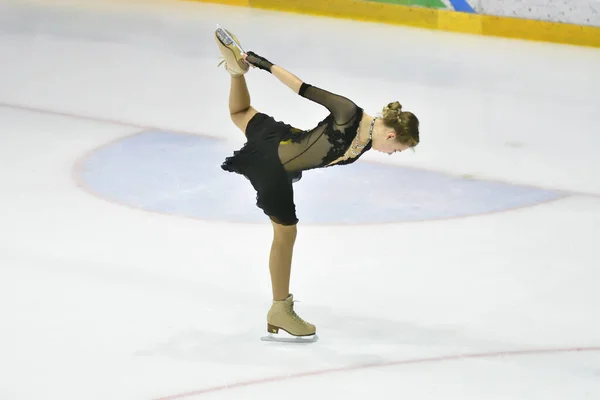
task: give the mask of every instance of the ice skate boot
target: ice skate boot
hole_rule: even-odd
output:
[[[262,337],[262,340],[269,341],[294,342],[298,343],[311,342],[318,340],[315,326],[306,322],[296,314],[293,307],[294,305],[293,295],[291,293],[285,300],[279,301],[273,301],[272,306],[267,315],[267,326],[268,336]],[[292,336],[287,336],[279,334],[280,329]]]
[[[215,39],[220,50],[223,56],[223,60],[217,65],[225,64],[225,69],[233,76],[243,76],[249,69],[249,64],[244,60],[243,55],[245,53],[236,37],[228,31],[218,26],[215,32]]]

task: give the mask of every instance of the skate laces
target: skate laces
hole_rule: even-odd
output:
[[[218,64],[217,63],[217,67],[221,67],[221,65],[225,64],[224,66],[225,70],[231,73],[232,73],[236,72],[232,70],[229,66],[225,58],[226,57],[220,56],[219,58],[220,60]]]
[[[239,73],[233,69],[229,67],[229,65],[227,62],[226,58],[223,56],[219,56],[219,62],[217,65],[217,67],[221,67],[221,65],[225,64],[225,69],[230,73],[234,74],[239,75]]]
[[[307,325],[308,323],[305,321],[299,316],[298,316],[293,307],[293,304],[297,301],[294,301],[286,305],[289,313],[294,320],[303,324]]]

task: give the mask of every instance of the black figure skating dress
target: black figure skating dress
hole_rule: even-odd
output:
[[[257,206],[277,224],[292,225],[298,222],[294,203],[292,183],[300,178],[302,171],[334,165],[348,164],[354,162],[372,146],[370,141],[358,155],[339,160],[346,152],[356,136],[364,111],[349,99],[303,82],[298,94],[327,108],[330,114],[313,129],[306,131],[295,128],[290,125],[275,120],[266,114],[258,113],[249,122],[246,129],[247,142],[221,165],[223,170],[243,175],[249,180],[257,193]]]

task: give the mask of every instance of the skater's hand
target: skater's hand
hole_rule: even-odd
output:
[[[245,61],[250,67],[255,68],[256,68],[253,64],[249,63],[247,59],[248,57],[247,53],[244,53],[242,56]]]
[[[263,57],[262,57],[251,51],[249,51],[243,55],[245,61],[252,66],[266,71],[271,72],[272,63]]]

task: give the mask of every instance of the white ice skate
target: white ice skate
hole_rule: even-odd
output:
[[[308,323],[298,316],[294,310],[294,302],[293,295],[291,294],[284,300],[274,301],[267,315],[267,329],[268,335],[261,337],[261,340],[266,341],[297,343],[312,343],[318,340],[316,333],[316,329],[314,325]]]
[[[225,68],[232,76],[237,77],[244,75],[249,69],[249,64],[244,59],[244,55],[245,53],[236,37],[230,32],[217,25],[214,35],[217,44],[222,54],[222,59],[219,63],[218,66],[225,64]]]
[[[226,46],[232,46],[236,47],[241,54],[245,54],[246,53],[241,46],[241,44],[227,31],[218,24],[215,32],[221,42]]]

